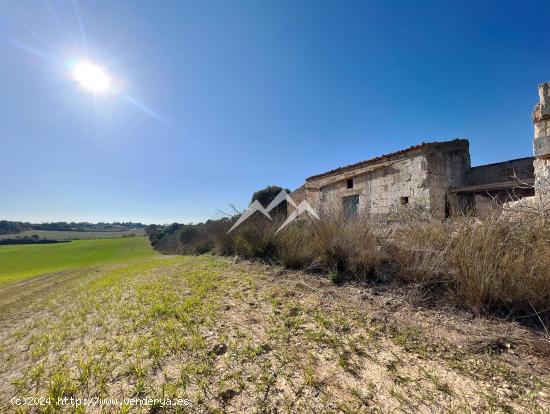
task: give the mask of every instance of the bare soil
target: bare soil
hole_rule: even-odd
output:
[[[327,277],[209,256],[148,258],[137,264],[101,267],[51,274],[3,288],[0,292],[0,405],[3,412],[230,412],[309,412],[380,413],[487,412],[550,413],[550,345],[543,333],[512,323],[480,318],[450,310],[421,307],[409,292],[357,285],[334,286]],[[186,398],[191,405],[174,407],[112,406],[16,406],[9,403],[13,396],[128,398]]]

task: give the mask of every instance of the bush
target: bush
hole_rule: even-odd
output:
[[[448,222],[434,221],[414,221],[404,224],[397,225],[393,228],[387,244],[387,250],[392,260],[400,266],[400,280],[407,282],[415,282],[427,286],[448,279],[446,274],[449,270],[446,264],[450,258],[452,226]]]
[[[342,283],[345,279],[344,275],[342,273],[333,271],[329,275],[330,279],[332,283],[337,285]]]
[[[311,242],[313,235],[311,228],[307,225],[308,223],[298,222],[293,225],[287,227],[277,234],[276,242],[278,247],[278,251],[280,263],[286,267],[292,269],[304,269],[310,266],[316,256],[312,248]]]
[[[550,301],[550,233],[547,228],[537,225],[536,221],[516,221],[508,222],[495,216],[489,216],[482,220],[461,217],[445,222],[433,221],[406,225],[395,231],[393,241],[389,250],[392,257],[401,267],[399,274],[402,281],[418,283],[423,286],[438,284],[447,292],[446,298],[456,305],[467,308],[477,313],[495,313],[501,315],[527,315],[539,310],[547,320],[550,315],[547,308]]]
[[[504,314],[531,313],[535,310],[546,311],[550,302],[550,234],[536,225],[522,225],[516,222],[509,223],[490,218],[474,225],[462,226],[456,231],[450,260],[452,267],[456,272],[453,281],[458,303],[464,301],[477,312],[496,312]]]
[[[204,223],[183,225],[175,223],[169,226],[162,226],[154,225],[148,226],[147,231],[151,244],[156,250],[166,254],[202,254],[211,251],[215,251],[220,254],[233,254],[233,253],[220,248],[219,244],[223,239],[232,222],[230,219],[225,218],[218,220],[209,220]]]
[[[258,214],[251,217],[231,234],[234,245],[235,253],[245,258],[251,259],[255,258],[267,261],[275,260],[278,256],[278,252],[275,233],[277,227],[273,226],[266,218]]]
[[[385,256],[382,250],[383,239],[375,232],[373,224],[365,218],[347,218],[341,210],[322,212],[320,221],[312,221],[313,235],[311,242],[314,254],[326,268],[340,273],[344,273],[354,280],[365,281],[373,276],[375,268],[384,262]]]
[[[230,234],[225,234],[236,218],[210,221],[197,225],[173,225],[166,228],[151,228],[148,232],[156,248],[188,254],[200,254],[211,251],[220,254],[236,254],[245,258],[278,263],[293,269],[320,269],[329,274],[336,284],[346,280],[365,281],[375,279],[386,269],[391,268],[395,283],[418,285],[433,297],[480,314],[487,313],[507,316],[534,315],[539,320],[550,321],[550,229],[535,219],[508,221],[495,216],[488,216],[482,220],[469,217],[457,217],[443,221],[432,219],[423,215],[417,219],[398,220],[390,219],[382,224],[362,218],[348,218],[340,211],[321,212],[321,219],[299,219],[277,234],[281,217],[272,222],[261,216],[253,216]]]

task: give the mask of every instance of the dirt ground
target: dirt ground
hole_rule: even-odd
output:
[[[542,333],[512,323],[478,318],[452,310],[426,308],[411,299],[411,292],[359,285],[334,286],[326,277],[212,256],[192,257],[153,257],[129,265],[107,266],[47,275],[0,289],[0,405],[2,412],[153,412],[364,413],[504,412],[550,413],[550,344]],[[13,398],[36,397],[50,400],[43,405],[14,405]],[[81,398],[81,405],[62,402],[64,397]],[[109,405],[99,400],[113,398],[120,405]],[[158,401],[144,405],[147,396]]]

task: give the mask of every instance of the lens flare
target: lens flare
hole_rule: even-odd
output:
[[[97,65],[87,61],[78,61],[73,67],[71,71],[74,80],[83,88],[95,94],[103,94],[111,90],[111,81],[104,69]]]

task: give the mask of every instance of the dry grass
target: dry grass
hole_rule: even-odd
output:
[[[298,220],[277,234],[281,219],[271,222],[261,215],[251,218],[228,236],[220,228],[214,236],[205,232],[217,253],[281,264],[291,269],[304,269],[332,273],[334,282],[353,281],[379,281],[413,285],[429,299],[451,304],[476,313],[518,318],[542,328],[550,326],[550,228],[534,216],[524,216],[522,220],[507,220],[494,216],[489,216],[479,219],[463,216],[443,221],[432,219],[426,213],[417,209],[406,209],[394,213],[382,221],[373,221],[362,217],[348,218],[339,210],[322,211],[320,220],[306,218]],[[199,239],[185,247],[184,251],[194,252],[205,239]]]
[[[367,220],[361,218],[347,219],[341,211],[334,212],[322,212],[320,221],[312,221],[313,235],[311,242],[314,254],[327,269],[341,273],[345,272],[355,280],[365,281],[373,275],[374,271],[384,260],[383,253],[381,249],[381,237]]]
[[[462,227],[456,237],[456,244],[452,251],[453,264],[457,271],[455,283],[459,299],[467,300],[475,310],[490,310],[507,309],[511,312],[525,310],[547,311],[550,304],[550,233],[533,225],[520,225],[516,223],[503,223],[494,219],[487,219],[480,225]]]
[[[245,258],[255,258],[266,259],[276,263],[280,263],[291,269],[302,269],[314,267],[325,272],[332,272],[357,281],[365,281],[372,275],[377,267],[382,264],[384,257],[383,252],[380,247],[381,239],[379,233],[375,232],[370,222],[362,219],[348,219],[340,212],[323,212],[320,220],[306,219],[295,222],[278,233],[274,232],[280,224],[280,220],[274,223],[258,220],[245,224],[230,236],[234,247],[234,253]]]
[[[481,220],[468,217],[457,217],[444,221],[429,219],[423,216],[413,216],[403,220],[381,223],[362,218],[347,219],[342,212],[323,212],[320,220],[306,219],[293,224],[276,235],[271,224],[245,226],[234,234],[234,253],[247,258],[259,258],[284,265],[289,268],[319,270],[333,273],[335,283],[347,280],[359,281],[378,280],[415,285],[434,299],[444,299],[445,303],[468,309],[476,313],[526,318],[540,327],[550,322],[550,228],[539,225],[535,220],[519,221],[506,221],[494,216],[488,216]]]
[[[446,298],[458,305],[469,308],[477,313],[496,313],[503,316],[512,315],[522,316],[536,312],[547,320],[550,301],[550,232],[546,228],[538,226],[533,222],[508,222],[495,217],[487,217],[482,220],[460,217],[444,223],[432,221],[405,225],[393,233],[392,256],[401,266],[400,277],[406,280],[428,285],[436,283],[444,285],[447,292]]]

